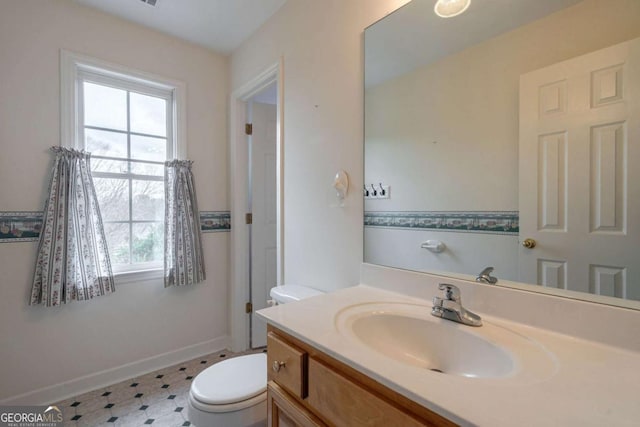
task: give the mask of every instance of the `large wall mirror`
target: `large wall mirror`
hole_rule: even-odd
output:
[[[414,0],[365,30],[365,192],[364,262],[399,268],[473,277],[490,265],[499,285],[520,286],[513,282],[531,284],[530,289],[640,309],[640,0],[473,0],[465,13],[448,19],[434,15],[435,0]]]

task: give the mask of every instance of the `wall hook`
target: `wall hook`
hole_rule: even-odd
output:
[[[382,197],[383,196],[387,193],[386,192],[382,184],[383,183],[379,183],[380,190],[379,193]]]
[[[375,197],[378,194],[376,189],[374,185],[375,184],[371,184],[371,190],[372,188],[371,195]]]
[[[364,197],[369,197],[369,193],[370,194],[368,189],[367,189],[366,185],[363,185],[364,191]]]

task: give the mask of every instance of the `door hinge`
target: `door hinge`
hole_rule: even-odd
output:
[[[248,123],[246,124],[245,125],[245,134],[248,135],[252,135],[252,124]]]
[[[253,311],[253,307],[251,302],[247,302],[245,306],[245,312],[247,313],[251,313]]]
[[[248,224],[252,224],[252,213],[246,213],[245,219],[245,223]]]

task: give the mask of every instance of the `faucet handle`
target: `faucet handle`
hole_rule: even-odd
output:
[[[482,276],[485,275],[489,275],[494,271],[494,267],[490,266],[482,270],[480,274],[478,275]]]
[[[490,266],[482,270],[476,278],[477,283],[478,282],[490,284],[494,284],[498,282],[498,281],[497,277],[491,276],[491,274],[495,268]]]
[[[450,284],[444,283],[440,283],[438,286],[439,289],[445,291],[445,299],[448,300],[453,301],[460,302],[461,298],[461,294],[459,289],[457,286]]]

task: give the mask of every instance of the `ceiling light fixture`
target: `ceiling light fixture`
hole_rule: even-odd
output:
[[[438,0],[434,7],[434,11],[437,16],[444,18],[448,18],[456,16],[461,14],[466,11],[470,4],[472,0]]]

